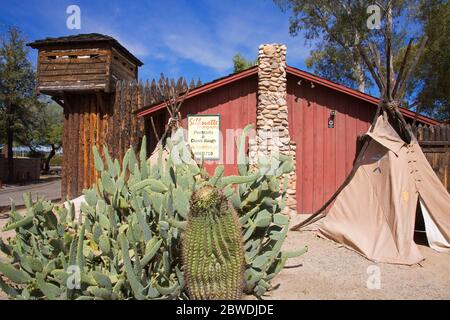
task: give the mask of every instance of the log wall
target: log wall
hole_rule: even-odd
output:
[[[39,51],[38,60],[38,66],[37,89],[44,93],[54,93],[60,91],[78,91],[98,89],[109,91],[109,74],[111,55],[110,49],[104,48],[87,48],[64,50],[57,47],[51,47]]]
[[[130,146],[137,149],[143,133],[143,121],[134,116],[134,111],[141,106],[141,100],[142,86],[127,82],[118,82],[115,94],[94,93],[78,94],[65,94],[63,145],[64,151],[62,177],[62,198],[73,198],[80,195],[84,189],[91,187],[98,175],[95,170],[92,149],[95,144],[102,153],[102,144],[107,146],[113,158],[121,159]]]

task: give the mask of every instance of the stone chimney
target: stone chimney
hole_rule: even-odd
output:
[[[259,46],[258,63],[258,94],[257,111],[256,134],[256,140],[250,147],[250,159],[256,164],[258,155],[270,156],[270,154],[275,148],[281,154],[289,155],[293,157],[295,168],[295,143],[290,139],[289,130],[287,97],[286,62],[286,46],[281,44],[267,44]],[[295,171],[288,175],[287,205],[292,210],[296,210],[296,176]]]

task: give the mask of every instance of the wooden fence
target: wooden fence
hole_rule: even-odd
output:
[[[450,125],[430,126],[424,126],[420,125],[413,128],[417,138],[427,159],[435,172],[449,192],[450,194]]]
[[[160,88],[172,88],[179,92],[187,90],[188,85],[182,77],[177,82],[161,78],[158,84],[155,80],[145,83],[133,81],[117,81],[115,93],[110,94],[97,92],[78,94],[64,93],[64,102],[58,101],[64,108],[64,121],[63,144],[64,149],[62,183],[62,198],[73,198],[81,194],[83,189],[88,188],[94,183],[97,177],[97,173],[94,168],[94,164],[92,148],[95,144],[102,154],[102,145],[106,145],[112,158],[121,160],[128,148],[138,149],[142,138],[145,133],[144,120],[136,116],[136,111],[149,105],[163,101],[163,97]],[[196,87],[202,83],[191,81],[189,87]]]

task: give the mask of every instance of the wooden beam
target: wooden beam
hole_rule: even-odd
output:
[[[408,58],[411,48],[413,42],[413,38],[410,38],[409,42],[402,61],[394,87],[393,92],[392,94],[394,99],[398,99],[397,91],[398,91],[399,86],[401,83],[403,79],[405,68]]]
[[[102,113],[102,114],[106,114],[107,111],[105,105],[104,106],[103,96],[102,92],[98,91],[96,91],[97,103]]]
[[[73,112],[74,109],[69,100],[69,98],[65,91],[62,91],[61,94],[63,98],[64,102],[64,105],[67,106],[69,112]]]

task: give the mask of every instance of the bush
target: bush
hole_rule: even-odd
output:
[[[55,155],[54,155],[50,161],[50,166],[61,166],[62,164],[62,154],[57,154]]]

